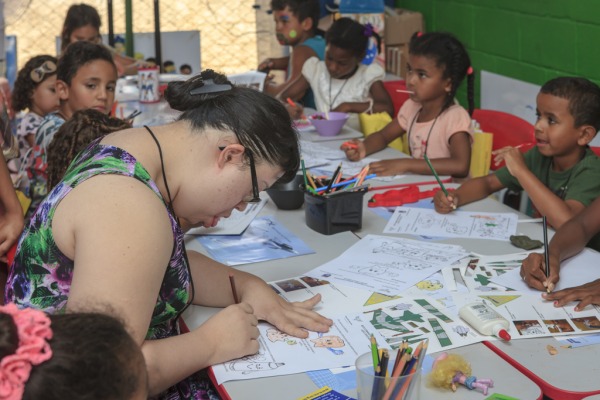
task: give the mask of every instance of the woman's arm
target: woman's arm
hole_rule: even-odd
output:
[[[0,260],[5,261],[5,254],[17,240],[22,231],[24,226],[23,215],[23,210],[15,192],[4,157],[0,155],[0,247]]]
[[[92,178],[76,187],[57,207],[53,227],[53,233],[58,246],[65,255],[74,260],[75,266],[67,306],[69,310],[103,309],[121,316],[135,341],[141,345],[147,365],[151,395],[155,395],[195,372],[209,365],[253,353],[258,350],[256,321],[250,305],[242,304],[230,307],[214,316],[201,327],[187,334],[167,339],[145,341],[159,292],[173,248],[174,240],[170,221],[164,204],[148,187],[133,179],[120,176],[106,175]]]
[[[251,305],[254,313],[258,319],[270,322],[283,332],[299,337],[306,338],[308,334],[305,329],[320,332],[327,332],[332,322],[312,310],[320,300],[319,294],[304,302],[290,303],[280,297],[261,279],[254,275],[228,267],[199,253],[192,251],[187,251],[191,266],[195,289],[194,304],[215,307],[222,307],[233,304],[233,298],[229,275],[233,275],[240,301]]]

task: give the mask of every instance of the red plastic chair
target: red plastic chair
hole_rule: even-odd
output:
[[[592,146],[590,147],[591,149],[596,155],[600,157],[600,147],[596,146]]]
[[[394,108],[394,116],[396,116],[403,103],[411,96],[407,93],[401,92],[397,92],[398,89],[402,90],[406,90],[406,85],[404,80],[400,80],[396,81],[383,81],[384,86],[391,98]]]
[[[530,123],[515,115],[495,110],[475,109],[471,118],[478,122],[482,131],[492,133],[493,137],[492,151],[508,146],[516,146],[521,145],[520,149],[523,153],[535,145],[535,139],[534,126]],[[492,157],[491,169],[495,170],[504,165],[494,165]]]

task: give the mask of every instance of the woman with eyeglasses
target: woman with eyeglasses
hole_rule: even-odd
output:
[[[307,338],[307,330],[327,332],[332,322],[311,310],[321,300],[318,295],[302,303],[289,303],[282,299],[261,279],[225,266],[198,253],[185,250],[181,225],[213,227],[235,209],[244,210],[248,202],[256,201],[260,192],[278,180],[291,178],[296,172],[300,159],[297,138],[287,111],[278,101],[252,89],[233,86],[224,76],[209,70],[184,82],[170,83],[165,96],[172,108],[183,111],[177,121],[163,126],[136,128],[113,133],[93,143],[74,160],[63,179],[47,196],[23,234],[8,281],[6,299],[23,307],[34,307],[53,313],[77,309],[88,304],[107,301],[121,316],[132,330],[131,334],[141,347],[148,367],[150,395],[170,399],[207,397],[206,387],[193,374],[207,366],[258,352],[258,320],[266,320],[287,334]],[[178,318],[190,303],[225,308],[191,333],[179,334]],[[239,304],[234,304],[229,274],[234,276]]]

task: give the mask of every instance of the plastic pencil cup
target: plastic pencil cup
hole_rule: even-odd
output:
[[[368,352],[358,357],[355,364],[356,368],[357,392],[358,400],[420,400],[421,378],[421,371],[420,369],[411,374],[393,378],[390,373],[387,377],[383,376],[375,376],[375,370],[373,366],[372,352]],[[389,363],[390,367],[394,365],[395,359],[390,358]]]
[[[330,195],[315,195],[305,190],[304,196],[305,204],[305,217],[307,226],[316,231],[323,234],[328,235],[351,230],[361,229],[362,223],[363,197],[366,191],[361,191],[334,193]]]

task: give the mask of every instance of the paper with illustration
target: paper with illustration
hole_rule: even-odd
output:
[[[196,235],[241,235],[268,201],[267,199],[261,199],[260,203],[248,203],[244,211],[240,211],[236,209],[233,210],[230,217],[221,219],[215,227],[211,228],[204,228],[202,227],[189,229],[185,234]]]
[[[407,239],[372,235],[367,235],[335,259],[308,272],[307,275],[318,279],[327,280],[335,284],[343,284],[386,295],[395,295],[407,289],[446,266],[450,265],[469,254],[461,246],[433,243]]]
[[[335,322],[328,333],[309,332],[308,339],[301,339],[285,334],[267,323],[261,322],[258,327],[260,332],[259,341],[259,350],[257,354],[244,357],[213,366],[213,371],[218,384],[232,380],[253,379],[263,377],[284,375],[315,370],[353,365],[359,355],[369,351],[371,334],[376,335],[377,340],[384,344],[383,338],[357,315],[352,316],[340,316],[332,318]]]
[[[433,210],[408,207],[398,207],[384,229],[384,233],[410,234],[459,238],[504,240],[508,241],[511,235],[516,235],[518,216],[513,213],[494,213],[457,211],[447,214],[441,214]]]
[[[600,253],[586,247],[582,252],[562,262],[560,270],[560,278],[555,290],[559,290],[582,285],[600,278],[600,269],[597,267],[600,262]],[[520,268],[516,268],[500,276],[494,277],[491,281],[496,284],[510,288],[519,291],[539,295],[539,291],[531,288],[523,281],[520,275]]]

